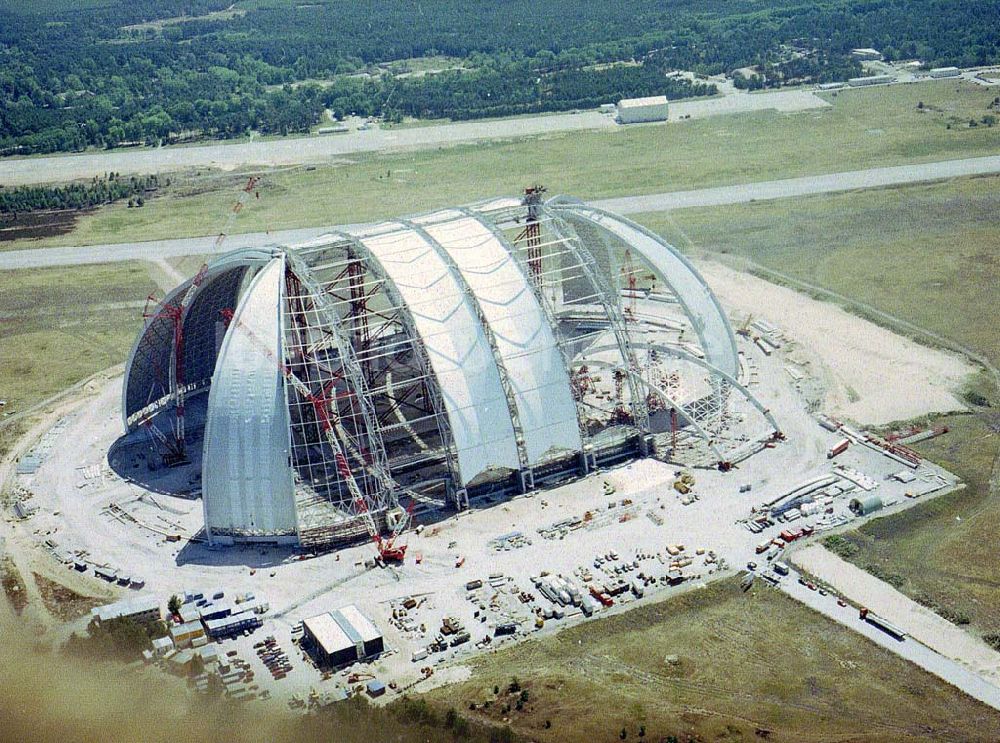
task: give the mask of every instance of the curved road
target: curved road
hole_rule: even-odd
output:
[[[695,207],[706,207],[928,181],[957,177],[1000,173],[1000,155],[853,171],[693,190],[607,199],[591,202],[595,206],[622,214],[632,214]],[[207,236],[154,241],[72,247],[61,247],[0,252],[0,270],[135,260],[151,260],[195,254],[207,254],[219,252],[215,245],[216,236]],[[329,226],[264,233],[260,232],[228,236],[222,253],[239,247],[260,247],[305,241],[330,230]]]

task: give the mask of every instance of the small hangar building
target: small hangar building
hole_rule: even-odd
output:
[[[623,99],[618,104],[618,117],[619,123],[623,124],[668,121],[668,102],[666,96],[661,95],[634,99]]]
[[[360,660],[377,657],[384,651],[384,640],[382,634],[370,619],[365,616],[355,606],[351,605],[307,619],[303,623],[303,645],[320,666],[334,668],[345,666]]]

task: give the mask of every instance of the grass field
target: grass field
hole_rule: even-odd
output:
[[[732,579],[628,613],[580,625],[543,641],[528,643],[477,659],[472,680],[429,693],[433,702],[466,710],[474,703],[479,711],[470,713],[499,723],[508,718],[515,732],[536,741],[617,741],[624,727],[628,741],[639,739],[640,725],[645,727],[645,739],[716,740],[833,741],[995,740],[1000,734],[1000,717],[881,648],[771,589],[754,589],[744,595]],[[528,693],[522,710],[515,709],[520,693],[507,693],[513,676]],[[677,655],[677,664],[665,662],[667,655]]]
[[[962,82],[948,81],[841,92],[827,97],[832,107],[793,114],[764,112],[699,119],[662,126],[619,127],[595,132],[558,133],[524,140],[480,143],[393,155],[358,155],[349,164],[275,171],[265,176],[259,194],[230,227],[233,232],[359,222],[517,191],[539,181],[557,192],[592,198],[671,191],[896,164],[992,154],[1000,151],[1000,128],[968,127],[968,120],[985,114],[996,90]],[[93,244],[212,234],[222,231],[246,176],[202,177],[181,180],[138,210],[115,204],[82,218],[73,232],[53,238],[5,243],[5,249],[74,244]]]
[[[125,361],[130,347],[142,323],[141,316],[145,297],[156,289],[142,263],[130,263],[0,272],[0,397],[8,399],[7,410],[11,412],[22,410],[96,372]]]
[[[746,257],[761,265],[863,302],[968,346],[1000,363],[1000,330],[985,318],[1000,316],[1000,240],[1000,175],[915,185],[779,200],[639,216],[639,220],[682,248],[711,255]]]
[[[751,259],[761,265],[871,305],[962,344],[1000,364],[1000,241],[1000,177],[983,177],[946,182],[660,214],[643,215],[641,221],[692,253]],[[917,446],[921,453],[957,473],[969,485],[966,490],[925,503],[897,515],[874,521],[843,536],[850,544],[843,556],[897,584],[905,593],[954,620],[968,621],[983,635],[1000,633],[1000,576],[995,545],[1000,544],[1000,497],[989,493],[989,473],[1000,448],[1000,400],[984,378],[976,385],[992,402],[993,408],[978,407],[973,414],[948,416],[932,423],[949,425],[949,434]]]
[[[986,638],[995,637],[992,643],[1000,649],[1000,571],[997,566],[997,546],[1000,539],[1000,498],[990,494],[988,480],[993,461],[1000,453],[1000,414],[984,412],[977,415],[949,416],[934,422],[948,425],[950,430],[946,435],[914,447],[923,455],[957,473],[968,484],[966,489],[928,502],[890,517],[875,520],[841,535],[843,540],[836,551],[850,561],[894,584],[903,592],[957,624],[970,624],[973,631]]]

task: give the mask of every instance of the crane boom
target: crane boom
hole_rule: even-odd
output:
[[[341,423],[338,415],[331,414],[328,404],[330,400],[329,393],[332,383],[319,395],[314,395],[307,385],[292,372],[291,368],[280,359],[275,354],[251,329],[244,324],[229,310],[223,310],[230,325],[236,325],[266,357],[274,363],[285,380],[301,396],[311,404],[316,414],[325,437],[334,454],[334,460],[338,474],[346,484],[351,497],[366,526],[370,536],[375,543],[383,560],[401,562],[405,556],[406,546],[396,546],[394,542],[406,521],[401,521],[388,539],[383,539],[362,492],[346,458],[343,441],[349,441],[349,435]],[[374,473],[382,480],[381,473]]]

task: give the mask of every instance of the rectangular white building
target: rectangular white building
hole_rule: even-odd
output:
[[[668,117],[668,102],[666,96],[661,95],[634,99],[623,99],[618,104],[618,119],[620,124],[666,121]]]
[[[143,596],[93,608],[91,612],[92,616],[98,623],[120,618],[128,618],[141,623],[161,620],[161,613],[158,599],[154,596]]]
[[[940,78],[955,77],[960,75],[960,69],[954,66],[934,68],[929,71],[930,78]]]

